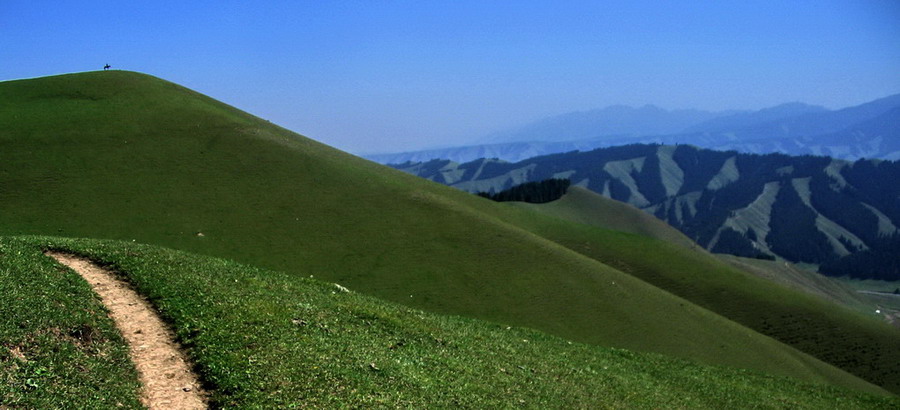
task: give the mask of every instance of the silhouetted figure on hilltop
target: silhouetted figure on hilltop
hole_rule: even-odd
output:
[[[108,64],[107,64],[103,67],[104,71],[111,69],[110,68],[112,67]]]

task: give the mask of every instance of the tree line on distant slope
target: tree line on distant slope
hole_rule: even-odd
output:
[[[567,191],[571,182],[567,179],[559,179],[553,178],[537,182],[529,182],[514,186],[498,193],[486,192],[478,192],[477,195],[486,198],[499,202],[514,201],[518,201],[532,203],[544,203],[553,201],[562,197]]]
[[[717,243],[709,250],[715,253],[725,253],[743,257],[753,258],[767,260],[775,260],[776,258],[772,255],[765,253],[753,246],[753,242],[757,241],[757,235],[754,229],[748,229],[746,233],[742,233],[730,228],[721,230]]]
[[[869,249],[852,254],[820,266],[819,272],[829,276],[849,276],[853,278],[895,281],[900,280],[900,234],[895,234],[879,242]]]

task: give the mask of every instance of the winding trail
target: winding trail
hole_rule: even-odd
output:
[[[101,298],[117,327],[129,345],[131,357],[139,374],[142,385],[141,402],[151,409],[203,409],[207,407],[197,376],[192,372],[184,354],[174,340],[173,335],[146,300],[133,291],[127,283],[117,278],[110,272],[98,266],[86,259],[58,252],[45,253],[80,274]]]

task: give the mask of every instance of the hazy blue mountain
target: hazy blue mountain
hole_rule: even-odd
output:
[[[807,137],[837,132],[859,123],[873,119],[895,108],[900,106],[900,94],[880,99],[867,103],[834,111],[812,112],[759,123],[750,124],[726,131],[717,131],[721,133],[727,132],[734,134],[739,140],[748,141],[764,139]]]
[[[746,153],[782,153],[792,155],[825,155],[848,160],[863,158],[900,159],[900,114],[900,93],[864,104],[833,111],[800,103],[790,103],[752,112],[712,113],[697,111],[667,111],[651,106],[636,109],[621,106],[549,118],[518,129],[493,135],[494,139],[523,138],[520,142],[495,143],[444,149],[368,156],[372,160],[385,164],[428,160],[438,158],[464,162],[484,157],[514,162],[534,156],[636,143],[687,144],[718,150],[733,150]],[[683,131],[651,132],[664,129],[663,122],[673,129],[704,116],[712,117],[684,127]],[[653,118],[668,118],[668,122],[651,120],[643,127],[636,122]]]
[[[776,121],[807,114],[815,114],[829,112],[825,107],[810,105],[798,102],[781,104],[777,106],[756,111],[741,112],[729,115],[719,117],[688,127],[683,130],[684,133],[702,133],[704,132],[715,133],[727,132],[735,130]]]
[[[794,155],[825,155],[850,160],[865,158],[900,159],[900,139],[897,134],[900,129],[900,94],[863,104],[835,111],[814,112],[734,129],[727,132],[706,132],[658,137],[653,142],[662,143],[685,143],[718,150],[735,150],[740,152],[761,154],[776,152]]]
[[[667,110],[651,105],[635,108],[622,105],[615,105],[600,109],[568,113],[543,119],[521,127],[489,135],[484,139],[485,143],[499,143],[540,141],[549,142],[607,139],[620,140],[624,138],[649,135],[678,133],[690,126],[730,113],[718,113],[696,110]]]
[[[699,244],[713,251],[753,257],[777,258],[823,266],[828,273],[900,279],[900,270],[884,271],[900,264],[900,249],[896,248],[900,231],[900,162],[873,160],[848,161],[816,156],[759,155],[707,150],[685,145],[627,145],[587,151],[541,156],[514,163],[482,159],[461,164],[446,160],[394,165],[398,169],[471,192],[498,192],[518,184],[554,178],[567,178],[574,184],[645,210],[680,230]],[[870,268],[851,272],[838,269],[853,255],[853,266]]]
[[[466,162],[481,158],[494,158],[514,162],[537,156],[562,152],[579,151],[585,151],[609,145],[609,143],[601,140],[591,140],[589,141],[538,142],[519,142],[477,145],[399,153],[366,155],[365,158],[384,164],[395,164],[407,162],[422,162],[434,159],[445,159],[457,162]]]
[[[817,155],[824,155],[845,158],[878,158],[890,160],[900,160],[900,105],[876,117],[858,123],[835,133],[819,135],[806,141],[809,153]]]

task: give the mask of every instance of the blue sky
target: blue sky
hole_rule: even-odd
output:
[[[317,140],[354,153],[390,152],[471,142],[495,131],[555,114],[622,104],[637,106],[651,103],[668,109],[757,109],[795,100],[837,109],[900,92],[900,0],[740,1],[200,1],[84,1],[0,0],[0,81],[98,69],[108,62],[115,68],[144,72],[185,85]]]

